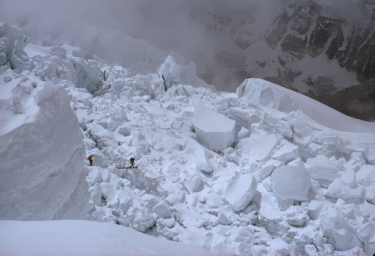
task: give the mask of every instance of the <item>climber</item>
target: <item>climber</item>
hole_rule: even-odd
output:
[[[130,167],[128,168],[134,168],[135,166],[134,167],[135,162],[135,158],[131,157],[133,158],[130,158]]]
[[[93,166],[93,155],[89,155],[87,158],[88,161],[90,162],[90,166]]]

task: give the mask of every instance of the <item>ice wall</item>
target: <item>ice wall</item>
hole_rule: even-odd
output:
[[[68,97],[63,89],[51,83],[43,83],[37,77],[14,79],[0,86],[0,194],[1,198],[0,205],[0,219],[27,220],[74,219],[85,219],[88,201],[87,184],[83,170],[85,155],[85,147],[77,118],[71,108]]]
[[[263,128],[275,126],[278,131],[286,137],[290,138],[293,130],[293,143],[300,147],[300,153],[302,158],[308,158],[322,153],[328,157],[334,156],[338,158],[343,157],[350,158],[351,151],[362,151],[366,162],[373,164],[375,163],[374,154],[374,149],[375,137],[373,131],[375,131],[375,122],[368,122],[352,118],[337,111],[308,97],[261,79],[246,79],[239,87],[236,92],[239,97],[260,106],[272,109],[277,113],[282,115],[273,120],[262,121]],[[255,115],[260,120],[259,114],[254,113],[245,117],[247,123],[258,122],[253,120]],[[236,120],[240,118],[239,114],[241,111],[232,111],[232,115],[237,116]]]
[[[20,71],[26,68],[28,57],[23,50],[29,39],[23,34],[22,30],[14,26],[10,26],[0,21],[0,66],[7,64],[14,70]]]

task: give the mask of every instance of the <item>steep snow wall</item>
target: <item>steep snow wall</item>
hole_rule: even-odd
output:
[[[83,170],[85,155],[85,147],[77,118],[71,108],[69,100],[63,89],[51,83],[43,83],[35,77],[15,79],[5,84],[1,84],[0,91],[0,194],[0,219],[27,220],[40,220],[72,218],[79,219],[85,218],[88,203],[87,184]]]

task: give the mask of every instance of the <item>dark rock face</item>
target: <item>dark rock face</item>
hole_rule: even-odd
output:
[[[330,38],[335,34],[337,34],[337,32],[341,27],[342,23],[341,21],[326,17],[319,15],[317,19],[315,27],[310,37],[309,44],[309,50],[308,52],[310,56],[315,57],[321,54],[325,49],[329,43]],[[339,43],[337,46],[341,47],[342,44],[341,42],[341,46]],[[334,48],[330,48],[333,49],[337,50],[339,48]]]
[[[375,4],[365,1],[357,3],[362,9],[363,17],[362,21],[355,23],[334,16],[312,1],[301,3],[286,5],[274,21],[264,37],[265,42],[273,49],[279,48],[283,52],[289,54],[298,60],[302,59],[307,55],[313,58],[323,58],[332,62],[336,62],[349,73],[355,74],[359,84],[342,90],[337,90],[341,85],[333,74],[332,77],[307,75],[303,82],[311,89],[306,94],[350,116],[370,121],[375,121],[375,89],[374,85],[375,81]],[[266,79],[292,89],[298,89],[298,85],[294,85],[294,78],[300,74],[287,68],[288,62],[278,56],[278,60],[283,69],[278,69],[279,77],[263,77]]]
[[[265,40],[271,48],[275,48],[279,42],[282,50],[288,52],[292,55],[298,59],[302,59],[306,55],[308,46],[308,33],[310,29],[314,24],[314,21],[319,13],[319,6],[312,2],[304,4],[294,4],[287,6],[283,12],[277,17],[274,23],[275,27],[270,30],[266,36]]]
[[[302,59],[307,54],[314,58],[323,54],[330,60],[337,60],[340,66],[351,72],[355,72],[359,80],[365,83],[369,83],[373,82],[375,75],[375,5],[364,5],[364,19],[362,23],[354,24],[350,24],[344,20],[330,16],[322,8],[312,1],[305,3],[292,4],[285,7],[281,14],[276,19],[273,25],[266,34],[265,41],[270,47],[274,49],[279,45],[284,52],[287,52],[298,59]]]

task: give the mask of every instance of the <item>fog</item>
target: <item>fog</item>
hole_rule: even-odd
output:
[[[198,75],[209,83],[214,84],[218,89],[233,91],[247,74],[246,73],[232,79],[231,75],[243,66],[246,52],[235,44],[233,35],[239,31],[245,31],[252,42],[263,37],[283,7],[287,4],[306,1],[292,0],[269,0],[265,1],[259,0],[239,0],[235,1],[225,0],[157,0],[53,0],[1,0],[0,6],[8,5],[7,11],[13,8],[14,12],[1,12],[0,18],[9,22],[22,23],[16,19],[17,14],[40,8],[83,21],[103,29],[113,29],[125,32],[134,38],[141,39],[166,52],[173,51],[178,53],[184,57],[186,62],[192,61],[198,66]],[[314,0],[319,4],[325,6],[326,10],[334,16],[354,22],[359,22],[363,16],[363,7],[353,0]],[[40,21],[48,23],[48,18]],[[219,73],[227,73],[226,77]],[[105,59],[107,56],[99,56]],[[23,25],[28,21],[23,21]]]

